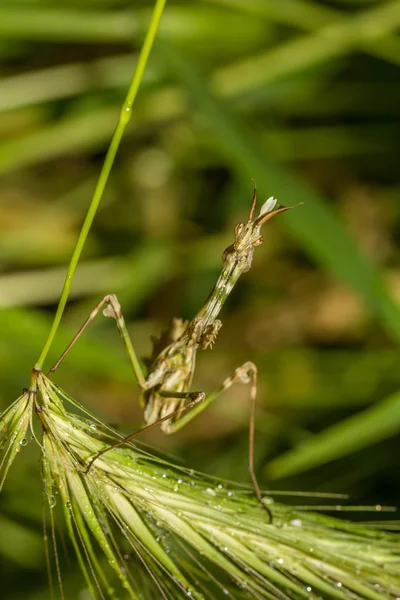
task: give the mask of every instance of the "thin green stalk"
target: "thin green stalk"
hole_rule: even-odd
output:
[[[41,369],[46,358],[60,323],[68,298],[73,277],[82,251],[103,194],[121,140],[127,125],[131,118],[133,103],[136,97],[148,59],[158,28],[166,0],[156,0],[149,27],[144,41],[127,95],[121,110],[119,120],[110,144],[92,199],[75,247],[68,269],[59,303],[49,335],[37,363],[37,367]]]

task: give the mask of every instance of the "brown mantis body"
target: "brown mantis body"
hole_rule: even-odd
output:
[[[126,347],[138,384],[142,391],[141,400],[146,426],[140,430],[128,436],[113,446],[108,446],[92,458],[88,465],[87,472],[95,460],[111,448],[122,445],[147,428],[160,424],[162,430],[168,434],[177,431],[201,412],[226,389],[238,382],[250,385],[251,407],[249,438],[249,470],[257,497],[272,521],[271,512],[263,502],[261,493],[254,470],[253,464],[255,407],[257,390],[257,368],[252,362],[247,362],[239,367],[215,390],[208,395],[201,391],[190,391],[195,367],[197,350],[211,348],[223,323],[217,317],[226,299],[242,273],[248,271],[251,267],[254,249],[264,241],[260,233],[261,226],[275,215],[288,210],[293,207],[275,207],[277,201],[270,197],[263,205],[258,216],[254,217],[256,202],[256,189],[247,223],[239,223],[235,228],[235,241],[223,253],[223,269],[213,290],[197,315],[190,322],[174,318],[169,327],[154,344],[149,373],[145,376],[130,339],[117,297],[113,294],[105,296],[92,312],[50,372],[54,372],[75,343],[102,308],[105,316],[115,318]]]

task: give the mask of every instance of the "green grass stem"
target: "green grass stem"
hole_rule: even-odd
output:
[[[36,365],[41,369],[46,358],[57,331],[67,302],[74,274],[87,237],[92,224],[108,180],[109,175],[117,153],[119,145],[127,125],[131,119],[133,104],[137,94],[157,31],[166,0],[157,0],[154,9],[149,26],[138,60],[129,90],[121,110],[119,120],[110,144],[92,199],[75,247],[67,273],[57,311],[47,340]]]

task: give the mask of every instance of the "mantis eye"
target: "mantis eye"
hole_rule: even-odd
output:
[[[234,233],[235,231],[235,236],[236,238],[240,236],[241,232],[243,231],[244,225],[243,223],[239,223],[235,226]]]
[[[226,248],[222,255],[222,261],[225,263],[230,254],[235,250],[234,246],[233,244]]]
[[[273,197],[269,197],[264,203],[261,208],[259,216],[261,217],[265,214],[272,212],[275,207],[277,203],[277,200]]]

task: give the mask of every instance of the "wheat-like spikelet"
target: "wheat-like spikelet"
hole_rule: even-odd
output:
[[[40,420],[42,432],[43,479],[49,506],[50,522],[61,594],[64,598],[55,531],[56,512],[61,506],[71,540],[93,598],[131,599],[176,598],[293,599],[360,599],[383,600],[400,598],[400,547],[398,535],[289,506],[269,500],[274,519],[271,525],[259,504],[246,489],[218,483],[207,476],[176,467],[134,446],[113,449],[99,457],[87,473],[88,461],[118,435],[100,423],[42,373],[37,373],[37,392],[26,392],[1,416],[0,423],[4,455],[1,465],[1,486],[15,457],[24,447],[34,416]],[[65,403],[72,404],[76,412],[67,411]]]

